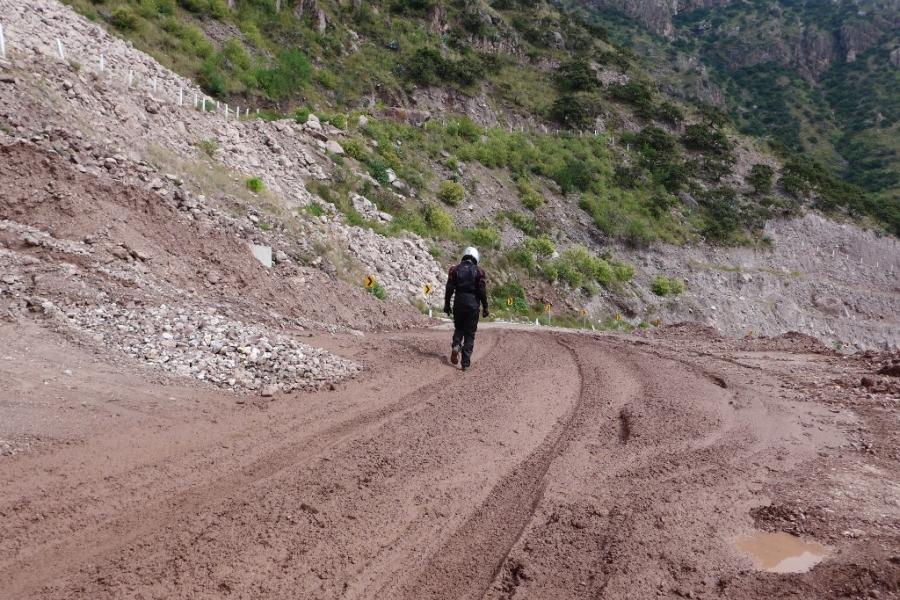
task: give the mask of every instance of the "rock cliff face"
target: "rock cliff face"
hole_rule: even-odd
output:
[[[728,0],[581,0],[584,6],[621,12],[633,18],[651,32],[669,39],[713,33],[719,36],[716,42],[724,44],[723,54],[730,68],[737,69],[768,62],[798,68],[806,77],[817,78],[837,60],[853,62],[859,54],[875,46],[900,24],[900,2],[857,1],[854,11],[849,7],[837,11],[819,7],[814,3],[801,4],[798,11],[795,3],[772,2],[764,7],[756,4],[735,4]],[[681,26],[683,17],[692,13],[704,13],[703,25],[699,28]],[[729,21],[721,25],[713,24],[725,13],[736,17],[736,24]]]

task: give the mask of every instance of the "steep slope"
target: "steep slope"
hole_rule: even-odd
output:
[[[781,165],[747,139],[736,135],[714,112],[696,113],[684,106],[686,124],[667,124],[662,118],[673,105],[628,74],[588,64],[598,86],[587,93],[610,97],[596,134],[543,131],[540,121],[528,129],[479,125],[470,118],[390,106],[338,115],[322,110],[269,121],[243,109],[240,121],[207,99],[207,112],[192,106],[197,88],[56,2],[37,0],[6,27],[11,61],[5,68],[1,122],[10,139],[26,138],[76,164],[77,170],[151,189],[191,213],[212,204],[235,216],[242,239],[280,249],[289,259],[359,287],[365,274],[372,274],[390,298],[439,307],[442,270],[465,242],[483,245],[496,315],[584,326],[635,327],[688,319],[703,321],[734,334],[776,334],[796,327],[835,343],[864,347],[897,345],[900,292],[895,286],[900,257],[895,240],[812,217],[780,221],[775,216],[803,214],[803,203],[775,188]],[[305,314],[321,323],[354,327],[352,302],[331,319],[328,310]],[[583,81],[578,63],[566,63],[567,80]],[[439,88],[418,88],[437,103]],[[57,57],[56,38],[64,42],[65,62]],[[679,167],[697,168],[680,178]],[[425,283],[439,293],[425,296]]]
[[[581,4],[599,10],[600,19],[620,23],[614,14],[623,14],[633,18],[632,24],[615,27],[621,42],[647,58],[646,62],[679,93],[727,105],[743,132],[775,140],[789,152],[810,156],[850,182],[871,193],[896,212],[900,187],[900,150],[896,143],[900,113],[900,45],[900,5],[894,0],[871,0],[833,3],[786,0],[777,2],[662,3],[651,0],[627,3],[592,0]],[[697,86],[698,77],[706,84]]]

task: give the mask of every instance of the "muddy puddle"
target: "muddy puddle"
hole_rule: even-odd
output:
[[[798,573],[807,571],[817,564],[830,553],[830,548],[817,542],[804,540],[791,534],[780,532],[773,533],[760,531],[737,539],[735,544],[738,550],[750,558],[757,569],[775,573]]]

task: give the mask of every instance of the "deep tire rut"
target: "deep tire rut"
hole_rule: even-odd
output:
[[[545,490],[545,477],[554,459],[563,452],[569,440],[568,434],[583,406],[584,376],[575,349],[557,337],[555,341],[569,352],[578,370],[578,389],[574,403],[564,417],[538,447],[508,475],[496,485],[486,499],[474,513],[429,560],[415,581],[404,588],[402,597],[407,599],[442,598],[474,599],[484,597],[501,573],[512,549],[519,540],[532,518]]]
[[[0,582],[8,582],[7,592],[13,597],[24,596],[36,586],[49,570],[60,575],[73,570],[94,556],[113,554],[117,550],[170,526],[178,520],[222,504],[237,490],[245,489],[286,469],[311,463],[329,449],[339,447],[354,438],[381,427],[390,421],[426,405],[430,397],[444,389],[457,374],[451,373],[408,393],[388,405],[364,412],[312,434],[299,441],[275,448],[245,467],[220,479],[191,487],[173,497],[163,498],[158,502],[145,504],[141,511],[113,519],[31,553],[26,557],[4,564],[0,570]],[[17,566],[23,561],[42,564],[41,572],[31,576],[22,573]],[[485,353],[490,355],[498,348],[496,338]],[[147,513],[155,516],[149,522],[146,517]]]

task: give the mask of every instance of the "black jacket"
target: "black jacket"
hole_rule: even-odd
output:
[[[458,270],[462,264],[451,267],[449,271],[445,292],[445,311],[449,312],[451,300],[455,293],[454,311],[459,307],[463,306],[468,309],[478,310],[479,304],[483,307],[484,311],[488,311],[488,302],[486,290],[486,276],[484,271],[466,257],[462,262],[468,262],[474,265],[476,270],[474,285],[469,289],[464,290],[459,288],[459,283],[457,275]]]

